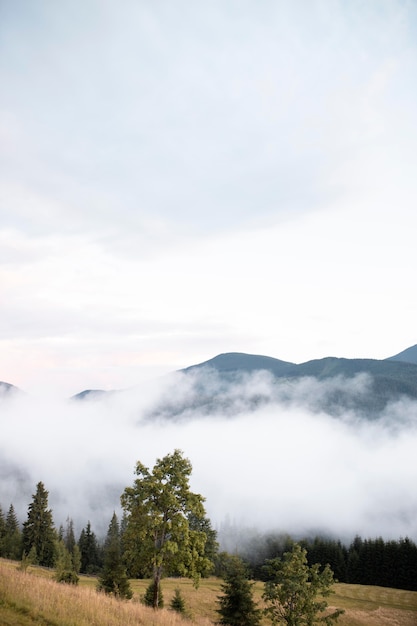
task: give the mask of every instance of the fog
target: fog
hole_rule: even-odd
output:
[[[26,394],[5,395],[1,400],[0,503],[4,512],[13,503],[20,520],[24,522],[37,482],[42,481],[49,492],[49,502],[57,527],[69,517],[73,518],[77,534],[89,519],[95,532],[100,535],[105,532],[114,510],[120,511],[119,497],[125,487],[133,483],[135,463],[139,460],[151,468],[157,459],[179,447],[192,462],[191,488],[206,497],[206,509],[214,527],[220,531],[232,527],[252,532],[327,533],[349,541],[353,536],[395,538],[407,536],[417,541],[417,465],[415,461],[417,446],[417,404],[406,400],[390,404],[379,417],[370,421],[352,411],[334,417],[318,410],[316,400],[337,386],[360,394],[370,381],[364,376],[348,380],[334,379],[326,383],[305,379],[277,386],[267,374],[258,373],[241,378],[230,387],[220,382],[216,374],[186,376],[179,373],[124,391],[79,401]],[[210,395],[219,402],[198,408],[199,400]]]

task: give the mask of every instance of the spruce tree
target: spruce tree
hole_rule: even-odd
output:
[[[130,599],[133,595],[123,562],[122,563],[121,549],[120,529],[116,513],[114,513],[109,526],[104,548],[104,561],[103,570],[99,578],[98,585],[98,590],[122,598]]]
[[[80,573],[92,574],[98,572],[101,566],[100,550],[96,536],[92,530],[90,521],[88,521],[86,528],[81,531],[78,543],[78,547],[80,552]]]
[[[5,531],[3,541],[3,557],[11,559],[18,560],[21,558],[22,548],[22,536],[19,524],[13,505],[11,504],[8,511],[5,522]]]
[[[64,540],[58,538],[55,545],[55,551],[56,555],[55,566],[56,571],[55,578],[58,582],[73,584],[78,584],[79,580],[78,574],[76,570],[76,566],[74,565],[73,556],[66,546]]]
[[[231,556],[228,561],[226,571],[224,578],[224,584],[220,585],[224,595],[218,597],[218,603],[220,607],[217,611],[221,617],[219,623],[225,626],[259,626],[261,618],[261,612],[258,608],[253,598],[252,584],[248,579],[247,568],[241,559],[236,556]]]
[[[156,582],[152,579],[150,583],[146,589],[144,596],[142,598],[142,603],[146,606],[159,609],[164,607],[164,602],[162,590],[160,583],[157,593],[155,589]],[[154,600],[156,595],[158,598],[158,603],[156,608],[154,605]]]
[[[173,598],[171,599],[170,606],[171,609],[179,613],[184,614],[186,613],[185,606],[185,602],[183,597],[182,596],[179,588],[176,588],[175,591]]]
[[[48,494],[42,482],[39,482],[31,503],[28,508],[28,516],[23,526],[23,551],[27,556],[31,551],[33,547],[36,551],[37,559],[37,564],[48,567],[52,567],[54,563],[55,544],[56,534],[53,523],[52,512],[48,507]]]
[[[6,526],[5,517],[1,505],[0,508],[0,557],[4,557],[3,550],[3,544],[6,530]]]

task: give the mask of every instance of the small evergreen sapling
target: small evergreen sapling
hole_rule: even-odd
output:
[[[221,617],[219,623],[225,626],[259,626],[261,618],[261,612],[258,608],[253,598],[252,583],[248,580],[247,569],[242,560],[238,556],[233,556],[228,559],[224,580],[224,584],[220,585],[224,595],[217,598],[220,607],[217,611]]]
[[[185,614],[186,613],[185,604],[184,598],[182,596],[179,588],[175,588],[175,593],[170,603],[170,608],[181,614]]]

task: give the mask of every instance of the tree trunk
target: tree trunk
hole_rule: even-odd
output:
[[[159,600],[160,584],[162,572],[162,570],[161,566],[154,568],[154,578],[153,599],[153,607],[154,609],[158,609],[159,605]]]

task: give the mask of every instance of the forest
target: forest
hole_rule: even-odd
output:
[[[62,569],[87,574],[97,574],[102,572],[112,538],[118,542],[120,551],[120,562],[125,565],[127,577],[144,577],[147,573],[130,557],[129,529],[126,514],[119,520],[115,513],[109,523],[109,529],[106,537],[98,537],[89,521],[76,537],[73,520],[69,516],[64,525],[55,526],[52,512],[48,505],[48,493],[42,483],[38,483],[32,502],[28,506],[28,516],[26,520],[18,520],[13,504],[0,506],[0,557],[18,560],[25,558],[42,566],[53,567],[60,563]],[[417,591],[417,544],[407,537],[394,540],[386,540],[381,537],[371,538],[355,537],[348,546],[336,539],[318,536],[296,539],[305,548],[309,565],[317,563],[329,564],[338,582],[371,585]],[[258,539],[256,546],[243,550],[240,556],[247,566],[251,577],[256,580],[267,580],[265,564],[268,560],[282,556],[294,542],[291,535],[269,534]],[[203,577],[213,573],[221,577],[228,554],[221,550],[217,542],[217,534],[208,518],[189,514],[189,527],[204,534],[205,540],[199,571]],[[164,565],[164,575],[174,575],[179,564],[174,559]]]
[[[121,496],[123,514],[119,520],[115,512],[108,522],[107,536],[98,537],[89,521],[76,537],[73,520],[69,516],[65,523],[56,527],[48,501],[48,492],[42,482],[38,482],[32,501],[28,504],[27,519],[19,521],[12,502],[8,507],[3,503],[0,509],[0,557],[22,561],[22,565],[35,564],[56,569],[58,579],[64,582],[76,582],[78,574],[96,574],[104,590],[118,584],[121,596],[128,579],[153,577],[150,602],[158,603],[158,595],[162,578],[168,576],[186,576],[194,580],[211,575],[223,577],[232,556],[220,548],[217,539],[217,534],[205,512],[203,497],[190,491],[188,481],[191,471],[191,463],[177,450],[172,454],[158,460],[152,471],[138,462],[133,486],[127,487]],[[308,566],[328,564],[338,582],[386,587],[417,591],[417,545],[407,537],[394,540],[355,537],[347,546],[338,539],[317,536],[296,539],[305,552]],[[263,535],[251,550],[239,554],[251,579],[268,582],[269,577],[267,564],[288,552],[296,541],[289,535],[277,534]]]

